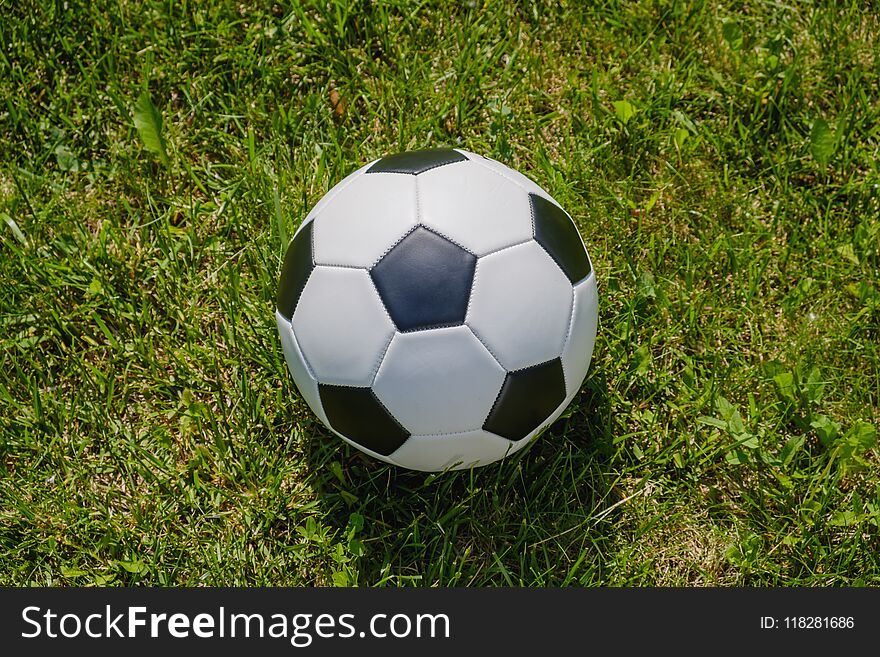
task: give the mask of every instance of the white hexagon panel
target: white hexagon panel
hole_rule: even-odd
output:
[[[536,194],[556,203],[556,202],[549,193],[528,177],[516,170],[511,168],[500,162],[480,155],[457,149],[468,156],[475,164],[486,168],[498,175],[514,183],[528,193]]]
[[[389,457],[391,461],[401,466],[419,470],[458,470],[493,462],[502,458],[517,450],[515,444],[487,431],[478,430],[441,436],[425,435],[413,435]]]
[[[426,171],[417,176],[420,222],[457,243],[475,255],[480,256],[532,238],[532,220],[528,197],[524,189],[511,181],[472,161],[467,160]]]
[[[276,321],[286,362],[299,392],[312,410],[326,426],[328,421],[321,404],[319,394],[318,383],[304,359],[288,319],[276,311]]]
[[[324,194],[308,213],[302,223],[303,225],[312,220],[316,216],[335,199],[335,197],[357,178],[368,170],[375,162],[375,160],[359,168],[344,178]]]
[[[567,396],[573,396],[581,386],[585,374],[588,370],[596,337],[598,318],[598,294],[595,274],[591,273],[587,278],[574,287],[574,304],[570,331],[562,355],[562,360],[565,376]]]
[[[394,333],[394,328],[366,270],[335,267],[316,266],[310,274],[300,297],[291,321],[293,330],[304,357],[315,377],[322,384],[354,386],[370,386],[382,356]]]
[[[389,248],[416,225],[416,193],[414,176],[365,172],[350,181],[315,217],[313,242],[314,264],[356,267],[368,267],[374,265]]]
[[[408,333],[398,333],[391,342],[373,384],[373,390],[380,401],[404,428],[413,435],[450,434],[480,429],[507,375],[499,364],[466,326],[459,326]]]
[[[570,323],[572,303],[572,286],[560,267],[537,242],[531,241],[478,259],[466,322],[502,365],[509,371],[521,369],[556,358],[561,354]]]

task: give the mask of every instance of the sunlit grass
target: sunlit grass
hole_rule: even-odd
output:
[[[0,406],[0,584],[308,585],[879,585],[880,492],[876,439],[880,393],[880,71],[879,19],[859,6],[634,2],[591,3],[334,2],[300,3],[90,3],[14,5],[0,22]],[[577,220],[599,276],[600,328],[590,375],[567,415],[529,449],[507,461],[470,472],[426,476],[382,465],[341,444],[319,425],[292,385],[274,326],[273,299],[284,244],[322,193],[358,166],[387,152],[436,145],[457,145],[498,159],[531,176],[554,195]],[[165,157],[135,126],[135,110],[146,91],[161,116]]]

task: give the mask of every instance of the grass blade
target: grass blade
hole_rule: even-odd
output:
[[[12,232],[14,236],[22,245],[27,246],[27,239],[15,221],[8,214],[0,212],[0,216]]]

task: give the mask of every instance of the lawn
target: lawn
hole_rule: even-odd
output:
[[[263,585],[469,586],[662,585],[831,586],[880,585],[880,73],[880,17],[861,3],[687,2],[366,2],[26,2],[4,5],[0,41],[0,585]],[[384,465],[342,444],[315,420],[287,373],[272,313],[281,259],[287,242],[311,206],[344,175],[387,152],[442,145],[462,147],[497,159],[531,176],[563,204],[578,224],[598,274],[600,327],[590,374],[565,415],[529,448],[498,464],[459,473],[419,474]]]

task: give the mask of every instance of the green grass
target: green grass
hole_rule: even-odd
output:
[[[880,18],[860,3],[684,2],[375,2],[340,0],[310,4],[151,2],[0,2],[0,351],[0,585],[313,585],[880,585],[880,469],[876,444],[880,392]],[[316,422],[287,375],[273,317],[274,292],[285,242],[320,195],[358,165],[391,151],[437,145],[461,146],[511,164],[544,186],[574,215],[592,255],[600,287],[600,326],[591,373],[567,414],[528,449],[501,463],[468,472],[426,475],[382,465],[341,444]],[[154,136],[150,152],[135,129],[134,106],[146,90],[163,118],[167,163]]]

